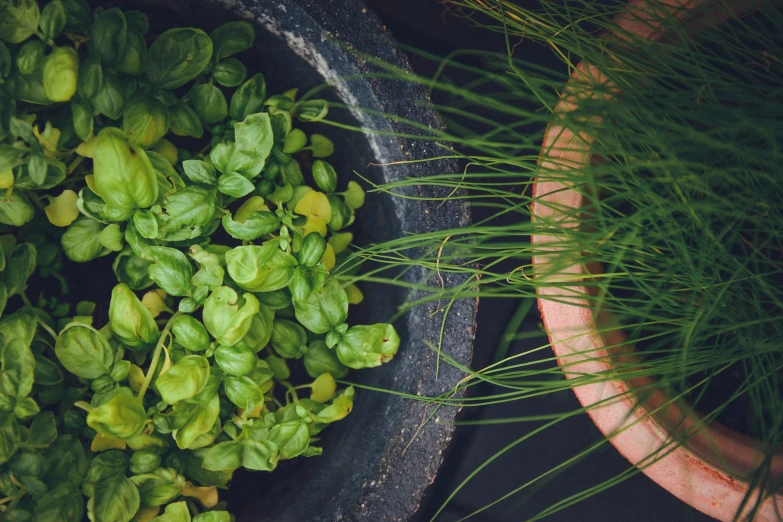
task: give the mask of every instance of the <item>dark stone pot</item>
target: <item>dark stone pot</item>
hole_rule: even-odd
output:
[[[228,493],[223,493],[238,521],[304,522],[309,521],[405,521],[415,512],[426,487],[433,481],[453,431],[456,408],[440,408],[429,422],[423,424],[435,407],[389,394],[357,389],[355,408],[349,417],[323,432],[324,456],[283,462],[274,473],[237,473]],[[301,93],[326,81],[334,85],[326,97],[342,103],[395,114],[432,126],[440,125],[423,89],[399,81],[355,79],[355,74],[369,71],[365,63],[354,56],[355,50],[407,69],[407,58],[396,48],[381,21],[358,0],[170,0],[166,2],[118,1],[114,3],[137,7],[142,3],[155,20],[175,20],[178,25],[190,24],[209,29],[229,19],[243,18],[254,23],[258,29],[255,50],[259,70],[266,76],[270,94],[298,86]],[[411,131],[386,119],[353,111],[333,109],[329,117],[368,129],[364,134],[321,125],[317,129],[334,140],[337,152],[331,159],[343,181],[355,170],[375,182],[386,182],[412,176],[423,176],[455,167],[447,163],[372,167],[368,166],[437,155],[442,151],[426,142],[397,139],[372,132]],[[424,342],[438,343],[443,313],[432,314],[438,303],[416,309],[395,322],[402,340],[398,356],[386,366],[349,375],[359,384],[424,395],[440,394],[452,388],[463,375],[443,362],[436,380],[436,355]],[[468,205],[454,201],[442,205],[369,193],[366,205],[359,212],[357,241],[362,244],[398,237],[406,233],[467,226],[470,222]],[[464,365],[470,363],[475,326],[476,300],[462,300],[453,305],[443,337],[443,351]],[[386,322],[408,295],[400,288],[364,286],[365,303],[352,312],[352,322]],[[407,274],[408,281],[423,277],[421,271]],[[445,285],[459,284],[461,279],[446,279]],[[418,195],[437,195],[424,189]],[[429,282],[440,288],[437,277]]]

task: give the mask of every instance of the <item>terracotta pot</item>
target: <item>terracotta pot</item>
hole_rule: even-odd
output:
[[[648,377],[574,386],[574,392],[599,429],[624,456],[654,481],[691,506],[719,520],[733,521],[749,490],[742,478],[758,466],[764,454],[761,442],[713,422],[704,426],[700,416],[685,403],[671,398]],[[539,308],[555,354],[568,377],[612,373],[614,361],[633,362],[634,356],[623,331],[606,329],[608,317],[591,309],[589,287],[571,284],[539,286]],[[659,16],[653,9],[667,10],[687,27],[697,23],[720,24],[730,13],[714,9],[708,17],[692,15],[708,0],[648,2],[644,0],[631,1],[625,12],[615,19],[619,31],[603,37],[622,38],[633,35],[653,42],[667,37],[660,25],[650,22]],[[593,136],[577,134],[554,122],[546,131],[539,163],[551,173],[568,169],[572,179],[575,171],[594,160],[589,151]],[[561,226],[578,226],[578,212],[586,210],[586,201],[578,191],[550,178],[536,183],[533,194],[538,204],[533,205],[533,219],[559,221]],[[566,88],[555,110],[559,115],[571,112],[587,97],[603,96],[608,99],[620,93],[594,65],[580,63],[570,79],[571,90]],[[764,499],[755,521],[777,521],[783,518],[783,495],[783,490]],[[532,260],[539,272],[559,240],[557,236],[539,235],[532,238],[541,247]],[[575,264],[560,273],[571,281],[586,281],[599,268]],[[778,453],[771,464],[770,479],[783,479],[783,453]],[[754,2],[734,2],[738,9],[748,10]],[[600,94],[590,89],[590,85],[601,86]],[[643,389],[647,392],[642,400],[636,391]],[[749,504],[753,505],[758,493],[753,493]]]

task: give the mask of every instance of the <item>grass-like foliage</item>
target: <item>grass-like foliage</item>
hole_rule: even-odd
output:
[[[460,169],[424,179],[410,179],[373,188],[400,197],[416,197],[413,189],[428,184],[447,189],[442,201],[468,199],[479,217],[471,227],[403,237],[363,249],[343,264],[343,270],[371,260],[373,269],[352,278],[413,287],[421,297],[400,310],[436,301],[445,311],[453,300],[478,296],[530,300],[542,287],[554,285],[566,291],[588,286],[587,305],[611,313],[615,324],[623,328],[640,357],[603,374],[583,375],[565,382],[547,347],[500,361],[478,372],[466,368],[462,389],[489,382],[491,392],[460,398],[452,393],[427,400],[443,405],[476,406],[523,399],[609,379],[653,377],[651,388],[631,390],[640,401],[654,390],[665,390],[672,401],[686,399],[702,416],[702,421],[640,464],[652,464],[710,422],[721,422],[762,440],[767,456],[744,480],[769,492],[779,486],[769,467],[783,440],[782,352],[783,326],[783,217],[779,203],[783,200],[783,153],[778,123],[783,117],[783,48],[779,28],[783,26],[783,14],[773,2],[742,3],[743,13],[719,0],[688,12],[650,2],[641,23],[663,28],[664,37],[653,42],[637,39],[612,20],[627,8],[623,0],[601,2],[544,0],[533,10],[505,0],[446,0],[452,10],[506,36],[507,47],[495,53],[467,51],[444,58],[435,78],[404,74],[405,81],[418,82],[430,89],[447,127],[436,131],[411,124],[411,134],[442,145],[442,158],[458,159]],[[532,195],[533,183],[555,180],[581,193],[585,204],[579,211],[561,207],[558,220],[531,220],[531,206],[549,203]],[[590,163],[541,162],[540,144],[547,125],[557,125],[584,138],[569,141],[575,151],[590,151]],[[414,265],[428,267],[432,274],[457,273],[468,275],[468,282],[452,289],[405,283],[398,274]],[[539,513],[538,519],[623,480],[637,471],[631,470]],[[515,445],[580,411],[506,421],[536,421],[536,429]],[[549,67],[527,59],[522,39],[552,51]],[[580,60],[593,65],[604,75],[565,85]],[[556,249],[548,242],[546,262],[532,266],[532,256],[543,252],[529,238],[544,235],[556,237]],[[584,456],[577,455],[502,498],[547,480]],[[568,277],[567,269],[575,264],[602,268],[589,279]],[[554,109],[564,91],[578,101],[578,108],[563,115]],[[761,497],[749,495],[737,519],[752,518]],[[447,79],[453,70],[474,75],[475,81],[458,85]],[[399,76],[401,72],[378,62],[379,75]]]

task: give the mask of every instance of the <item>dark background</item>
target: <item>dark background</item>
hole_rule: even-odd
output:
[[[552,468],[603,438],[586,415],[580,415],[548,429],[515,447],[487,467],[462,489],[436,520],[440,522],[456,521]],[[502,36],[476,27],[469,21],[456,16],[435,0],[364,0],[377,12],[396,39],[404,44],[441,56],[458,49],[469,48],[502,51],[506,48]],[[705,522],[712,519],[690,508],[643,475],[636,474],[621,484],[550,516],[548,521],[662,521]],[[602,448],[540,486],[528,489],[469,519],[478,522],[501,522],[526,520],[551,505],[628,469],[629,463],[612,447],[606,444]],[[538,427],[530,422],[484,426],[458,426],[435,483],[429,489],[413,522],[429,521],[456,487],[475,469],[498,451]],[[506,325],[519,303],[511,300],[484,300],[480,303],[474,361],[474,369],[489,365]],[[490,419],[535,415],[575,409],[580,407],[572,392],[463,411],[461,420]],[[546,49],[534,46],[517,48],[515,55],[525,59],[545,62],[550,59]],[[545,335],[512,344],[509,355],[546,344]],[[415,72],[425,75],[431,74],[437,65],[411,54],[411,64]],[[535,308],[523,324],[522,331],[541,332]]]

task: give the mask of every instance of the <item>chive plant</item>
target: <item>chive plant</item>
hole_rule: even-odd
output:
[[[532,300],[541,286],[556,285],[565,291],[587,284],[589,307],[610,312],[640,357],[631,363],[618,360],[611,371],[565,380],[547,346],[503,359],[478,372],[462,366],[466,378],[451,392],[438,397],[409,397],[435,404],[474,407],[562,392],[570,387],[641,376],[654,378],[653,388],[632,390],[638,400],[662,388],[674,400],[687,400],[703,417],[697,426],[649,455],[638,467],[654,463],[706,425],[717,421],[759,439],[766,452],[756,468],[740,479],[765,493],[757,498],[750,492],[736,517],[752,519],[762,499],[780,485],[769,473],[770,461],[783,443],[783,352],[783,304],[779,295],[783,278],[782,154],[780,135],[783,42],[780,37],[783,15],[774,2],[754,2],[751,11],[737,13],[725,2],[706,3],[687,24],[652,1],[649,22],[664,27],[666,38],[650,43],[624,33],[612,20],[626,8],[625,1],[542,1],[533,9],[505,0],[449,0],[445,4],[489,30],[505,34],[507,46],[496,53],[466,50],[443,59],[413,50],[441,64],[435,77],[412,76],[375,60],[378,76],[405,79],[432,90],[446,128],[433,130],[409,121],[409,137],[440,144],[443,158],[460,160],[460,171],[374,186],[373,190],[416,199],[415,187],[430,185],[450,189],[441,201],[467,200],[485,216],[468,228],[411,235],[358,250],[337,271],[368,263],[373,267],[360,275],[343,275],[345,282],[365,280],[409,287],[424,296],[404,304],[399,313],[430,302],[447,309],[453,300],[474,297]],[[531,221],[531,204],[547,205],[531,194],[534,182],[557,180],[584,195],[585,209],[569,222]],[[587,165],[544,167],[539,162],[543,130],[553,122],[594,139],[572,145],[577,150],[588,150],[596,160]],[[434,289],[401,280],[398,273],[420,265],[435,273],[467,273],[469,281],[457,287]],[[574,415],[580,410],[546,417],[518,417],[493,422],[531,422],[531,432],[481,465],[449,498],[506,451]],[[607,443],[603,440],[498,498],[498,502],[529,490],[563,472],[580,459]],[[635,467],[541,511],[533,521],[551,514],[640,472]],[[533,235],[557,235],[557,250],[544,266],[532,267]],[[605,85],[565,83],[581,60],[596,66],[610,81]],[[532,52],[549,49],[555,65],[542,66],[526,58],[518,40],[533,42]],[[555,115],[554,106],[567,87],[575,97],[585,94],[575,112]],[[602,267],[591,279],[576,281],[563,276],[574,263]],[[477,80],[461,85],[448,80],[449,70],[472,73]],[[464,398],[452,393],[489,383],[492,387]]]

